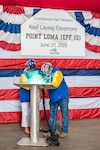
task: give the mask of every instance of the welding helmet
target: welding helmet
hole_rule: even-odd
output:
[[[45,62],[41,67],[41,71],[42,75],[50,75],[52,71],[53,67],[51,63],[47,62]]]
[[[35,68],[35,63],[34,59],[28,59],[25,64],[25,65],[28,69],[29,70]]]

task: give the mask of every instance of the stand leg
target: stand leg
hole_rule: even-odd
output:
[[[16,144],[20,145],[33,146],[46,146],[48,145],[45,140],[45,138],[39,138],[39,87],[35,85],[34,84],[31,88],[31,101],[30,106],[31,104],[30,108],[31,106],[31,119],[30,134],[30,138],[24,138]]]
[[[38,87],[34,85],[34,86],[31,87],[31,127],[30,138],[31,142],[35,143],[39,141],[39,88]]]

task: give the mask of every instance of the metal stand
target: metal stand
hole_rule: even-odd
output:
[[[39,89],[42,88],[49,88],[54,89],[54,87],[52,85],[48,84],[20,84],[14,83],[14,85],[21,87],[30,87],[31,89],[31,107],[30,105],[31,109],[31,119],[30,132],[30,136],[29,138],[27,137],[21,139],[17,144],[17,145],[30,146],[48,146],[48,142],[47,144],[45,138],[39,138],[39,101],[40,97],[39,96]]]

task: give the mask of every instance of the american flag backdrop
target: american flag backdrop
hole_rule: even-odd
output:
[[[85,42],[86,46],[85,53],[86,53],[85,57],[73,57],[59,58],[49,59],[45,58],[39,59],[40,58],[35,58],[36,63],[36,67],[39,69],[42,63],[46,61],[51,62],[54,66],[59,67],[62,71],[65,79],[69,87],[70,95],[69,111],[70,119],[94,118],[100,117],[100,13],[96,12],[84,11],[69,11],[69,14],[81,24],[85,29]],[[22,23],[23,23],[32,16],[42,10],[39,9],[30,7],[31,8],[20,6],[2,6],[1,4],[0,9],[0,123],[13,122],[19,122],[21,119],[21,111],[19,95],[19,88],[13,84],[14,82],[14,76],[16,76],[16,82],[18,82],[21,71],[24,67],[27,58],[21,56],[21,47],[20,32],[21,34],[20,27]],[[49,97],[46,91],[45,96],[46,110],[49,117]],[[40,120],[44,119],[44,112],[42,103],[42,99],[40,102]],[[58,114],[58,119],[61,119],[61,114],[59,109]]]

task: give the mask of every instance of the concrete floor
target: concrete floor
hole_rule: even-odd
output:
[[[70,121],[69,134],[67,138],[63,139],[59,139],[60,145],[61,146],[52,146],[40,147],[36,147],[20,146],[16,143],[24,137],[28,137],[27,136],[24,132],[22,128],[20,127],[20,123],[2,124],[0,124],[0,150],[43,150],[64,150],[100,150],[100,119],[85,119],[81,120],[72,120]],[[45,121],[41,121],[39,125],[45,129],[47,128],[47,125]],[[61,125],[61,121],[58,121],[57,124],[58,130],[59,130]],[[42,132],[40,132],[40,137],[42,136]]]

